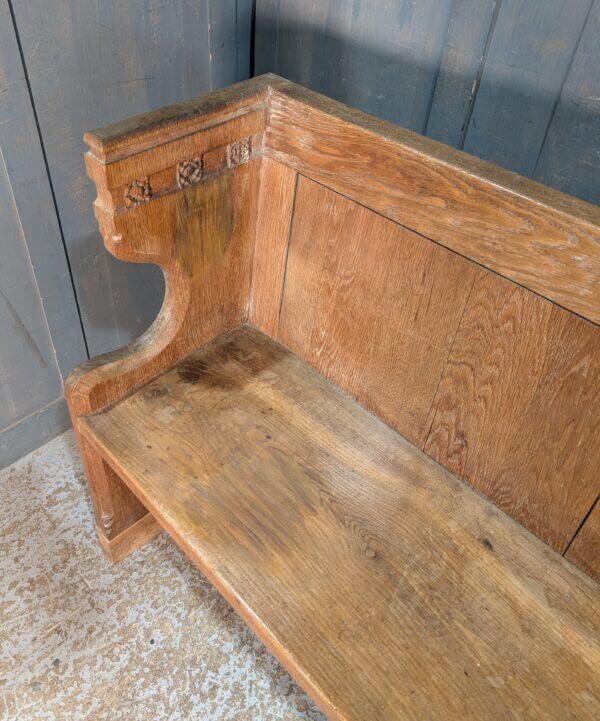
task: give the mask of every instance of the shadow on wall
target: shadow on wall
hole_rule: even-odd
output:
[[[592,78],[587,85],[578,78],[573,88],[563,85],[564,78],[556,78],[551,83],[535,74],[506,66],[497,71],[484,68],[480,56],[456,56],[456,62],[441,64],[442,54],[414,49],[426,58],[421,63],[405,51],[392,53],[345,36],[331,34],[314,27],[261,18],[256,34],[256,74],[271,71],[359,109],[455,147],[591,202],[600,203],[600,107],[589,83],[599,83]],[[583,90],[586,97],[578,97],[577,90]]]

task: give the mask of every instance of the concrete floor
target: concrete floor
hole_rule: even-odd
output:
[[[52,441],[0,473],[0,721],[80,721],[84,719],[119,721],[325,721],[322,715],[169,538],[164,534],[118,565],[109,563],[96,541],[83,473],[71,431]]]

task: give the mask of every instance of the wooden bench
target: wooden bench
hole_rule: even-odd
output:
[[[122,351],[95,359],[73,372],[67,383],[67,396],[88,476],[100,542],[111,558],[118,561],[164,527],[330,718],[340,721],[562,721],[600,718],[600,591],[592,577],[599,571],[600,349],[600,210],[270,75],[87,134],[86,166],[98,189],[95,211],[107,249],[122,260],[160,265],[166,277],[166,296],[159,316],[144,336]]]

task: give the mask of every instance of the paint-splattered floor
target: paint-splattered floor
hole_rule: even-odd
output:
[[[67,432],[0,473],[0,721],[162,720],[175,721],[324,721],[321,714],[168,537],[162,535],[116,567],[104,558],[96,541],[83,473],[71,432]]]

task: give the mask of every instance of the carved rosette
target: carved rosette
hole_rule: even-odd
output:
[[[248,161],[250,157],[251,143],[250,138],[246,137],[232,143],[227,146],[227,164],[229,168],[239,165]]]
[[[176,179],[177,187],[181,189],[189,186],[199,181],[202,176],[202,161],[200,157],[196,157],[191,159],[182,161],[177,165],[176,172]]]
[[[149,178],[145,178],[143,179],[134,181],[124,190],[124,203],[127,208],[134,208],[149,201],[152,195],[152,191],[150,185]]]

